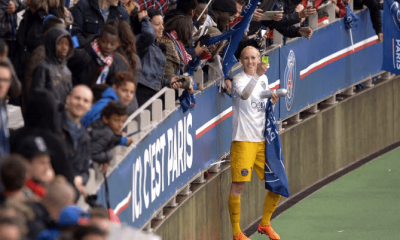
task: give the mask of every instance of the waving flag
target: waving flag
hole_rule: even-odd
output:
[[[356,14],[352,11],[348,3],[345,4],[346,12],[346,16],[344,18],[345,27],[350,30],[350,34],[352,49],[354,52],[354,48],[353,45],[354,45],[353,41],[352,32],[351,28],[354,26],[355,22],[359,19]]]
[[[259,0],[251,0],[249,4],[245,7],[239,17],[240,21],[233,25],[233,27],[227,32],[218,36],[213,37],[208,40],[205,45],[209,46],[217,44],[225,40],[228,40],[228,44],[223,51],[223,71],[225,78],[229,78],[229,72],[233,65],[237,63],[237,60],[234,55],[249,23],[256,8]]]
[[[398,0],[385,0],[384,2],[383,23],[384,27],[383,28],[384,41],[383,42],[383,61],[382,70],[386,70],[395,74],[400,74],[400,9]]]
[[[267,103],[266,112],[266,119],[264,135],[266,139],[265,154],[266,158],[265,163],[265,188],[270,191],[281,195],[289,198],[289,190],[287,178],[285,169],[284,165],[284,161],[278,127],[273,111],[273,110],[270,98]]]

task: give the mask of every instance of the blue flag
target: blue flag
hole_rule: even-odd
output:
[[[383,25],[383,33],[384,37],[383,44],[383,61],[382,70],[385,70],[395,74],[400,74],[400,14],[399,1],[395,0],[384,0]]]
[[[239,21],[234,25],[232,27],[229,31],[223,34],[211,38],[204,44],[207,46],[215,45],[225,40],[228,40],[228,45],[224,48],[223,53],[223,71],[225,78],[229,78],[229,72],[233,66],[233,65],[237,63],[237,60],[234,55],[249,23],[250,23],[252,16],[254,12],[257,7],[259,0],[251,0],[247,6],[243,10],[239,17]]]
[[[266,110],[266,119],[264,135],[266,139],[265,144],[265,154],[266,158],[265,163],[265,188],[270,191],[281,195],[285,197],[289,197],[289,190],[287,178],[285,169],[284,165],[284,161],[278,127],[273,111],[273,110],[270,98],[267,103]]]
[[[347,29],[351,29],[354,25],[357,20],[359,19],[356,14],[352,11],[349,5],[350,4],[345,3],[346,12],[346,16],[344,18],[344,22]]]

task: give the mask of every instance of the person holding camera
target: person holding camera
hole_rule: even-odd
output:
[[[265,150],[265,139],[263,134],[265,126],[266,116],[265,112],[268,99],[259,96],[263,91],[268,90],[268,79],[265,74],[269,65],[261,62],[259,51],[253,47],[247,47],[241,53],[240,60],[244,70],[235,76],[232,83],[233,117],[233,126],[231,150],[231,169],[232,181],[228,204],[229,211],[233,232],[233,240],[244,240],[249,239],[242,232],[239,225],[240,217],[241,194],[244,188],[246,182],[251,181],[251,173],[254,168],[260,179],[264,180]],[[263,214],[261,222],[258,227],[259,232],[267,235],[270,239],[279,240],[279,235],[272,228],[270,222],[271,217],[280,199],[280,195],[269,191],[265,199]],[[272,93],[271,103],[274,104],[279,100],[277,94]]]

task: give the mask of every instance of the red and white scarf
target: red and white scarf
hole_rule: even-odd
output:
[[[98,61],[100,65],[104,65],[104,67],[101,67],[101,72],[98,77],[96,81],[96,84],[104,84],[109,71],[109,67],[112,65],[113,59],[113,54],[109,55],[111,56],[105,57],[103,56],[99,48],[97,41],[97,39],[95,39],[95,40],[91,42],[91,46],[94,52],[97,56],[98,57],[97,60]]]
[[[173,30],[169,33],[166,33],[169,38],[174,42],[176,47],[177,47],[178,53],[182,62],[184,63],[184,65],[188,64],[189,61],[192,60],[191,56],[187,53],[184,46],[180,40],[178,40],[178,36],[175,30]]]

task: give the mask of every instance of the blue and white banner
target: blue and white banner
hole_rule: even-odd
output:
[[[400,13],[399,2],[396,0],[384,0],[383,27],[383,33],[384,37],[383,48],[383,61],[382,70],[385,70],[395,74],[400,74]]]
[[[288,182],[284,165],[284,160],[282,152],[282,148],[279,134],[279,130],[277,126],[277,122],[274,114],[270,98],[267,103],[266,110],[266,119],[264,135],[266,139],[265,154],[266,158],[265,163],[265,188],[270,191],[281,195],[285,197],[289,197],[289,191]]]

